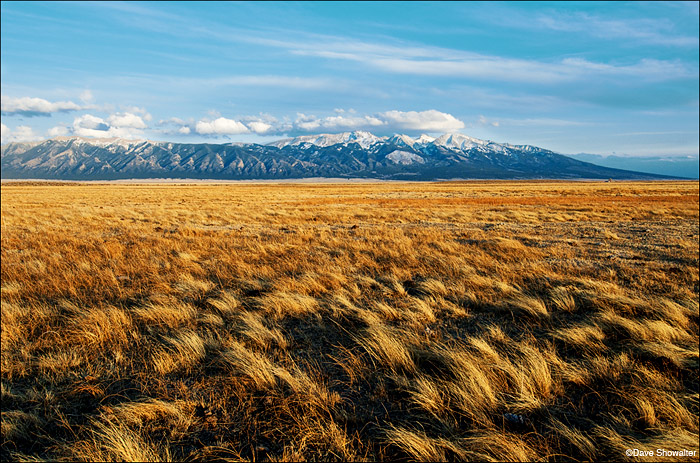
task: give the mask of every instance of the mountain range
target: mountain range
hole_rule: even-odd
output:
[[[29,179],[100,180],[162,178],[221,179],[286,179],[319,177],[332,178],[363,178],[401,180],[484,179],[657,179],[669,177],[600,166],[568,157],[545,149],[528,145],[511,145],[482,140],[457,133],[445,134],[436,138],[425,135],[416,138],[399,134],[388,137],[379,137],[363,130],[336,134],[308,135],[285,139],[264,145],[251,143],[198,144],[116,139],[94,139],[75,137],[61,137],[39,142],[4,144],[1,149],[1,174],[3,179]]]

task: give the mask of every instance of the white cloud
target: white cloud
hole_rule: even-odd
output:
[[[247,126],[250,130],[251,131],[255,133],[262,134],[268,132],[272,127],[273,126],[269,124],[261,121],[254,121],[247,123]]]
[[[109,129],[109,126],[104,119],[90,114],[85,114],[74,119],[73,125],[74,129],[85,129],[92,130],[105,131]]]
[[[234,120],[222,116],[212,120],[203,119],[196,122],[175,117],[158,121],[157,126],[166,127],[161,133],[176,135],[198,134],[212,137],[243,134],[253,134],[270,136],[299,133],[334,133],[346,131],[363,130],[385,134],[403,131],[440,133],[456,131],[465,127],[465,123],[450,114],[435,110],[417,111],[401,111],[395,110],[366,115],[359,114],[353,109],[336,108],[333,115],[322,117],[300,113],[292,120],[286,117],[281,120],[269,114],[261,114],[254,116],[236,116]],[[89,119],[92,124],[106,123],[111,126],[115,125],[111,119],[106,122],[101,120]]]
[[[36,140],[40,138],[34,133],[32,128],[28,126],[19,126],[14,129],[11,129],[3,123],[0,123],[0,138],[2,143],[11,142],[21,142],[32,141]]]
[[[478,55],[453,60],[441,59],[423,59],[384,57],[372,59],[370,63],[382,69],[393,72],[411,74],[443,76],[458,76],[481,79],[493,79],[507,81],[521,81],[537,83],[549,83],[579,80],[586,77],[631,77],[651,81],[692,76],[692,71],[678,60],[669,61],[665,60],[643,59],[636,63],[625,65],[616,65],[594,62],[579,58],[566,58],[559,62],[551,63]]]
[[[49,137],[53,137],[64,136],[68,134],[69,133],[69,129],[67,127],[63,126],[56,126],[50,129],[49,129],[47,133],[48,133]]]
[[[48,116],[53,113],[60,112],[78,111],[86,108],[70,101],[64,101],[52,102],[39,98],[26,97],[16,98],[3,95],[0,98],[0,106],[2,115],[21,115],[30,117],[35,116]]]
[[[579,12],[574,14],[562,13],[539,16],[533,24],[538,24],[552,30],[566,32],[580,32],[596,37],[607,39],[626,39],[636,42],[640,42],[658,45],[688,47],[697,47],[699,42],[697,37],[679,35],[673,32],[674,26],[670,20],[663,18],[610,19]]]
[[[198,134],[205,135],[229,135],[240,134],[249,132],[249,129],[245,125],[238,121],[221,117],[220,117],[212,121],[201,120],[196,123],[195,130]]]
[[[169,135],[187,135],[193,132],[194,122],[194,118],[187,121],[177,117],[171,117],[171,118],[159,120],[156,125],[159,127],[166,127],[159,132]]]
[[[279,124],[273,129],[275,133],[300,132],[334,132],[358,130],[374,131],[379,130],[383,133],[393,132],[405,130],[415,132],[421,131],[428,132],[447,132],[459,130],[465,127],[464,123],[450,114],[444,113],[436,110],[416,111],[402,111],[394,110],[368,115],[354,115],[355,111],[336,108],[334,112],[339,115],[318,118],[320,117],[298,113],[295,121],[291,124]]]
[[[321,123],[319,119],[314,116],[307,115],[302,113],[297,113],[297,118],[294,123],[294,127],[301,130],[305,131],[309,131],[314,130],[320,127]]]
[[[121,109],[128,113],[136,114],[141,116],[143,120],[148,121],[152,120],[152,117],[150,113],[144,108],[139,107],[135,106],[125,106],[127,107],[122,107]]]
[[[436,110],[430,110],[418,112],[414,111],[403,112],[394,110],[381,113],[378,115],[385,120],[388,125],[397,129],[433,132],[449,132],[461,129],[465,127],[464,123],[450,114],[441,112]]]
[[[29,141],[34,140],[38,137],[34,133],[32,128],[28,126],[18,126],[14,131],[13,138],[17,141]]]
[[[384,57],[372,60],[372,64],[382,69],[393,72],[411,74],[443,76],[459,76],[483,79],[514,80],[536,82],[550,82],[566,78],[559,69],[550,65],[543,65],[522,60],[488,57],[474,56],[467,58],[452,60],[419,59]]]
[[[142,129],[147,128],[147,126],[141,117],[131,113],[118,113],[111,115],[108,119],[110,126],[118,128],[129,128]]]
[[[11,131],[8,126],[7,127],[4,123],[0,123],[0,143],[4,143],[7,139],[8,141]]]
[[[324,119],[324,127],[335,128],[349,128],[372,127],[378,127],[386,124],[386,122],[374,116],[345,117],[343,116],[332,116]]]
[[[331,116],[319,119],[313,116],[308,116],[304,114],[299,114],[294,123],[294,129],[305,131],[323,130],[338,131],[349,130],[366,129],[383,126],[387,123],[375,116],[366,115],[364,116]]]
[[[257,40],[261,44],[288,49],[291,54],[319,57],[334,60],[356,61],[385,71],[406,74],[462,77],[515,82],[547,83],[579,81],[595,77],[617,77],[630,76],[648,81],[659,81],[696,76],[698,71],[678,60],[641,60],[632,63],[612,64],[576,59],[565,59],[558,61],[545,61],[518,59],[495,55],[488,55],[447,48],[423,46],[398,46],[378,44],[342,39],[338,37],[319,36],[317,41],[291,41]]]
[[[251,132],[258,134],[280,133],[284,127],[286,127],[290,124],[284,123],[280,123],[280,121],[272,115],[264,113],[260,113],[258,116],[245,116],[240,118],[240,121],[246,125]]]
[[[75,118],[72,129],[73,134],[78,136],[96,138],[109,138],[113,137],[124,138],[138,138],[142,136],[142,132],[138,126],[138,122],[133,118],[118,114],[110,116],[107,121],[99,117],[88,114]],[[114,123],[127,125],[112,125]]]

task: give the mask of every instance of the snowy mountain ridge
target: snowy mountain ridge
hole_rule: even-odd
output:
[[[275,141],[267,144],[280,148],[287,146],[297,146],[306,143],[317,146],[325,147],[340,144],[357,143],[365,149],[376,143],[388,142],[399,146],[403,145],[411,147],[418,145],[423,146],[431,144],[448,148],[454,148],[465,150],[478,146],[490,145],[495,146],[504,146],[495,142],[478,139],[459,133],[446,133],[437,138],[423,134],[418,137],[414,138],[404,134],[395,134],[389,137],[380,137],[365,131],[354,131],[335,134],[329,134],[307,135]]]
[[[503,144],[451,132],[434,138],[425,134],[415,138],[403,134],[381,137],[364,131],[307,135],[281,140],[265,145],[250,143],[180,143],[112,138],[96,139],[73,137],[61,137],[39,142],[6,144],[2,146],[1,155],[2,178],[21,178],[81,180],[102,180],[130,178],[280,179],[319,177],[424,180],[467,178],[496,179],[559,178],[617,178],[642,179],[659,178],[655,175],[601,167],[534,146]]]

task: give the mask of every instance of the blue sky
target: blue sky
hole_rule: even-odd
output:
[[[535,145],[561,152],[647,156],[698,155],[699,20],[697,2],[474,3],[446,2],[235,2],[96,2],[2,2],[0,20],[2,119],[2,142],[41,139],[60,135],[109,136],[190,142],[265,142],[300,134],[368,130],[378,135],[457,132],[499,142]]]

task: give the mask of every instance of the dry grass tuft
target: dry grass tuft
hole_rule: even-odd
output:
[[[539,298],[529,296],[522,294],[516,294],[508,297],[496,307],[500,310],[512,312],[514,315],[534,317],[535,318],[545,317],[550,316],[546,306]]]
[[[311,313],[315,313],[318,307],[318,302],[315,298],[301,294],[278,292],[269,295],[263,296],[259,302],[260,307],[266,312],[271,314],[276,318],[283,318],[289,316],[303,316]]]
[[[374,364],[380,368],[385,368],[395,373],[401,372],[405,372],[409,373],[415,371],[416,367],[408,347],[402,339],[404,337],[394,329],[378,323],[369,326],[362,336],[356,337],[354,341],[368,353]]]
[[[392,427],[386,431],[386,442],[399,448],[408,455],[412,459],[419,461],[447,461],[447,455],[446,450],[450,448],[450,443],[442,439],[430,438],[423,432],[416,430],[411,430],[406,428]]]
[[[121,423],[106,420],[93,424],[91,440],[77,443],[73,457],[78,461],[125,461],[136,462],[140,461],[159,462],[166,462],[173,461],[168,449],[154,443],[141,433]]]
[[[249,379],[254,387],[260,389],[273,388],[277,383],[277,377],[275,373],[275,365],[268,359],[249,350],[243,345],[238,342],[234,341],[220,356],[222,362],[230,367],[233,372]]]
[[[182,368],[186,371],[191,370],[203,360],[206,354],[206,350],[204,341],[197,333],[187,330],[175,334],[177,335],[173,337],[164,337],[164,342],[167,347],[157,350],[153,355],[152,363],[155,371],[160,374],[166,374]]]
[[[139,308],[133,310],[134,317],[140,322],[147,325],[163,326],[171,329],[175,329],[190,324],[197,316],[197,309],[190,304],[179,302],[174,298],[162,303],[151,303]]]
[[[258,346],[264,349],[268,349],[272,346],[276,346],[282,349],[286,348],[288,344],[285,337],[277,327],[269,328],[264,325],[264,317],[258,313],[246,312],[240,316],[240,322],[242,327],[241,334],[247,339]]]

